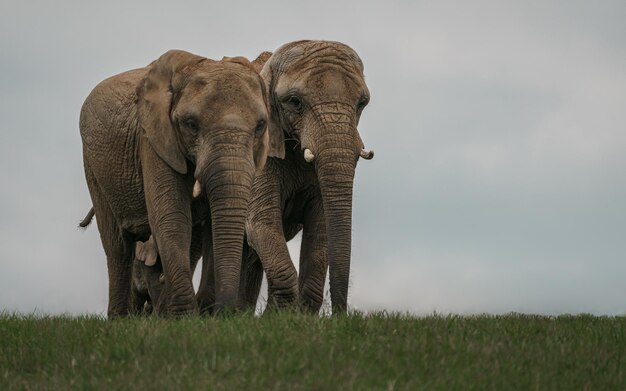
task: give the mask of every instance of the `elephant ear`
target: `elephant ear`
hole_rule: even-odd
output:
[[[158,255],[158,249],[152,235],[146,242],[136,242],[135,257],[138,261],[144,262],[146,266],[153,266],[156,264]]]
[[[275,96],[274,86],[276,85],[276,81],[277,73],[272,64],[276,63],[274,54],[267,58],[260,72],[261,77],[265,83],[269,101],[269,117],[267,133],[268,133],[268,147],[267,156],[276,157],[283,159],[285,156],[285,138],[283,129],[280,122],[279,111],[279,105]],[[260,64],[261,60],[257,62],[265,53],[262,53],[253,63]]]
[[[176,171],[182,174],[186,174],[187,168],[185,155],[179,143],[175,128],[171,118],[172,99],[174,95],[180,88],[183,74],[193,65],[206,59],[181,50],[169,50],[158,59],[149,65],[148,72],[137,88],[139,123],[144,130],[150,144],[160,158]]]
[[[255,140],[254,153],[254,157],[257,173],[261,171],[264,167],[266,162],[269,151],[270,133],[267,127],[262,136]],[[268,51],[263,51],[251,64],[255,71],[260,74],[263,67],[267,61],[272,55],[272,53]],[[261,78],[263,83],[263,94],[269,99],[267,96],[267,86],[263,78]],[[271,108],[268,102],[266,102],[268,109],[268,113],[271,117]]]
[[[251,63],[256,72],[260,74],[263,67],[268,60],[272,55],[272,53],[268,51],[264,51],[254,60]]]
[[[235,57],[224,57],[223,56],[222,61],[230,62],[239,64],[259,73],[254,68],[247,58],[241,56],[237,56]]]

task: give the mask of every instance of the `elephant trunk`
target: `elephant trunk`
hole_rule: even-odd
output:
[[[237,303],[240,279],[241,261],[245,222],[247,214],[254,172],[254,165],[250,158],[244,158],[240,155],[222,157],[212,162],[205,177],[199,179],[202,184],[208,198],[211,215],[215,280],[215,313],[224,309],[234,309]]]
[[[320,186],[326,222],[326,228],[328,239],[328,260],[332,308],[334,314],[345,313],[347,309],[347,299],[349,280],[351,252],[352,198],[356,159],[356,153],[353,135],[354,129],[350,130],[339,134],[335,133],[320,140],[318,157],[316,159],[316,169]]]

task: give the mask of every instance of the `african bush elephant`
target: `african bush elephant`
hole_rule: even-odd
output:
[[[282,45],[264,64],[261,74],[267,84],[271,111],[269,128],[285,139],[272,139],[271,149],[281,150],[283,159],[270,158],[262,172],[256,176],[253,186],[249,214],[246,223],[247,246],[244,250],[240,289],[240,299],[244,306],[255,306],[264,270],[267,275],[270,305],[283,306],[298,303],[316,313],[321,307],[327,268],[330,272],[330,288],[333,313],[346,312],[351,254],[351,230],[353,181],[358,158],[371,159],[374,153],[365,148],[357,129],[360,116],[370,97],[364,78],[362,61],[353,49],[341,43],[325,41],[299,41]],[[213,299],[211,253],[205,247],[202,280],[198,294],[201,305],[209,305]],[[299,278],[289,255],[286,243],[304,228],[300,256]]]
[[[211,237],[215,260],[216,308],[235,307],[239,287],[241,256],[245,222],[255,170],[262,168],[268,153],[274,157],[283,151],[271,149],[269,140],[283,136],[271,134],[277,130],[267,129],[268,115],[265,85],[248,61],[240,57],[216,61],[178,50],[170,50],[147,67],[125,72],[107,79],[94,88],[83,105],[80,118],[85,173],[107,262],[109,278],[109,295],[108,316],[124,316],[130,312],[131,272],[136,241],[147,241],[152,233],[158,248],[164,271],[163,299],[157,303],[157,312],[163,314],[184,314],[198,311],[191,280],[190,249],[192,238]],[[196,181],[201,186],[206,202],[200,209],[192,202],[192,189]],[[202,213],[211,215],[211,224],[197,224],[204,219]]]

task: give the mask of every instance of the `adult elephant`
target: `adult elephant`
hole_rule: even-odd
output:
[[[158,300],[157,311],[162,314],[181,314],[197,312],[197,306],[191,280],[190,249],[192,237],[211,237],[215,259],[216,307],[235,307],[238,292],[244,227],[255,169],[262,168],[268,152],[275,155],[283,150],[272,151],[268,144],[268,116],[264,82],[246,59],[238,58],[215,61],[179,50],[167,52],[147,67],[126,72],[107,79],[94,88],[83,105],[80,118],[85,173],[96,216],[102,243],[106,254],[109,278],[109,296],[108,313],[110,317],[127,315],[130,311],[131,273],[136,241],[146,241],[152,233],[158,248],[164,271],[164,300]],[[192,190],[196,181],[206,195],[212,224],[191,226],[198,212],[192,210]]]
[[[327,268],[330,274],[330,293],[333,313],[346,313],[347,305],[351,252],[351,234],[353,183],[358,158],[371,159],[374,152],[365,149],[357,128],[361,114],[371,97],[364,79],[362,61],[354,50],[342,43],[325,41],[298,41],[284,45],[271,55],[260,72],[267,85],[271,110],[269,128],[282,139],[273,138],[271,145],[283,159],[269,159],[263,171],[255,178],[246,229],[248,247],[244,250],[240,298],[243,306],[255,306],[264,270],[267,274],[270,306],[288,306],[299,302],[306,308],[316,313],[321,307]],[[211,253],[205,245],[203,275],[198,295],[202,307],[210,306],[214,298],[214,280]],[[290,258],[286,242],[303,228],[300,257],[299,277]]]

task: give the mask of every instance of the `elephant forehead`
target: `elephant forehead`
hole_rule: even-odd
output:
[[[207,75],[197,74],[192,76],[188,81],[182,94],[181,101],[189,103],[194,102],[198,103],[203,102],[218,106],[227,105],[242,105],[247,106],[256,111],[262,110],[265,105],[265,100],[264,91],[259,81],[245,77],[240,77],[237,75],[223,72]]]
[[[210,84],[201,90],[187,88],[181,95],[174,107],[173,118],[183,119],[187,117],[193,117],[200,121],[206,126],[226,128],[249,129],[253,127],[255,123],[261,119],[266,119],[268,115],[264,99],[259,95],[248,93],[242,93],[242,89],[227,90]]]
[[[343,43],[332,41],[300,41],[294,43],[288,44],[278,49],[277,52],[282,61],[281,66],[288,67],[292,65],[296,67],[300,67],[305,66],[309,63],[319,61],[328,61],[343,62],[355,65],[358,70],[363,71],[363,64],[357,53],[351,48]]]
[[[242,115],[241,111],[236,108],[232,108],[231,110],[227,110],[216,117],[214,127],[223,129],[240,130],[245,130],[250,129],[256,122],[257,116],[255,112],[252,118],[247,118],[250,116]]]
[[[332,66],[333,67],[312,67],[303,71],[295,69],[290,72],[286,72],[284,76],[278,79],[275,90],[279,96],[283,96],[290,91],[299,91],[301,95],[322,95],[328,97],[345,97],[351,100],[364,93],[367,89],[364,79],[360,73],[352,72],[347,72],[344,68]]]
[[[235,63],[221,62],[213,63],[199,69],[188,77],[189,83],[194,83],[200,85],[212,85],[216,88],[243,89],[249,89],[252,93],[262,95],[261,81],[260,76],[249,68]]]

